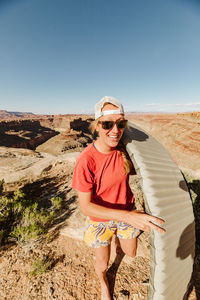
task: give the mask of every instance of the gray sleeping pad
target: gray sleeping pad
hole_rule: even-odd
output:
[[[132,123],[129,123],[129,129],[125,130],[122,140],[126,147],[128,153],[133,162],[137,172],[140,176],[145,202],[145,211],[149,214],[165,220],[164,227],[167,233],[161,234],[155,231],[150,232],[150,263],[151,267],[150,274],[150,282],[148,294],[148,299],[159,300],[180,300],[185,298],[188,285],[192,274],[195,242],[195,231],[194,218],[192,204],[188,190],[184,179],[180,171],[168,152],[163,146],[147,133]]]

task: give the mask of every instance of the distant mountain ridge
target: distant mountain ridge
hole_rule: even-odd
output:
[[[13,112],[12,110],[12,112],[5,110],[0,110],[0,119],[9,119],[24,118],[33,118],[37,116],[37,115],[34,114],[30,112]]]

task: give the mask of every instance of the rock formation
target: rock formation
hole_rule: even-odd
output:
[[[89,127],[90,121],[91,119],[86,116],[63,115],[65,116],[44,116],[38,119],[22,119],[2,121],[0,123],[0,146],[12,147],[17,148],[25,148],[34,150],[38,146],[44,143],[51,138],[61,133],[60,137],[52,141],[52,143],[60,141],[62,145],[65,140],[65,145],[61,152],[70,149],[78,148],[84,146],[91,140],[90,136]],[[40,151],[44,151],[49,147],[44,146],[43,150]]]
[[[78,153],[92,141],[92,137],[89,130],[89,126],[92,119],[87,116],[79,116],[65,115],[63,116],[45,116],[40,119],[15,120],[3,121],[0,122],[0,180],[4,179],[7,190],[11,190],[15,187],[21,186],[27,182],[31,182],[46,174],[45,172],[55,167],[58,162],[62,164],[69,160],[74,162]],[[74,152],[73,155],[68,152]]]
[[[46,127],[42,126],[38,120],[33,120],[29,119],[31,120],[22,120],[4,121],[0,122],[0,146],[12,147],[17,148],[21,148],[34,149],[40,144],[41,144],[47,140],[51,137],[57,135],[55,134],[59,134],[56,131]]]
[[[175,114],[128,114],[128,119],[148,132],[162,144],[170,153],[172,157],[177,164],[182,170],[187,171],[196,177],[200,177],[200,161],[199,157],[200,149],[200,112],[193,112],[195,113]]]

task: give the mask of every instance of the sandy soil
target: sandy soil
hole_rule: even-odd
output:
[[[2,250],[0,259],[1,263],[1,275],[0,282],[1,286],[0,295],[0,299],[12,300],[33,299],[52,299],[67,300],[100,299],[99,288],[99,283],[94,271],[93,264],[94,259],[92,250],[86,246],[83,242],[60,236],[51,242],[44,244],[40,242],[33,245],[28,245],[23,247],[17,246],[11,246]],[[134,259],[129,264],[123,261],[119,264],[122,256],[118,256],[119,262],[110,264],[108,272],[108,276],[112,291],[114,288],[113,299],[133,299],[134,295],[138,297],[134,299],[145,299],[147,292],[148,285],[149,263],[148,259],[141,256],[138,256]],[[29,272],[32,270],[32,263],[36,260],[45,256],[52,260],[53,268],[48,272],[42,275],[31,277]]]

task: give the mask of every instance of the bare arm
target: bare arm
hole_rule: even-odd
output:
[[[125,222],[141,230],[149,232],[151,228],[152,229],[162,233],[166,232],[165,231],[165,230],[154,224],[152,223],[156,223],[160,225],[161,225],[165,222],[164,221],[156,217],[148,215],[142,211],[130,211],[115,209],[107,208],[96,204],[91,202],[91,192],[78,192],[78,196],[81,209],[84,215],[99,218],[111,220],[117,220],[115,221]]]

